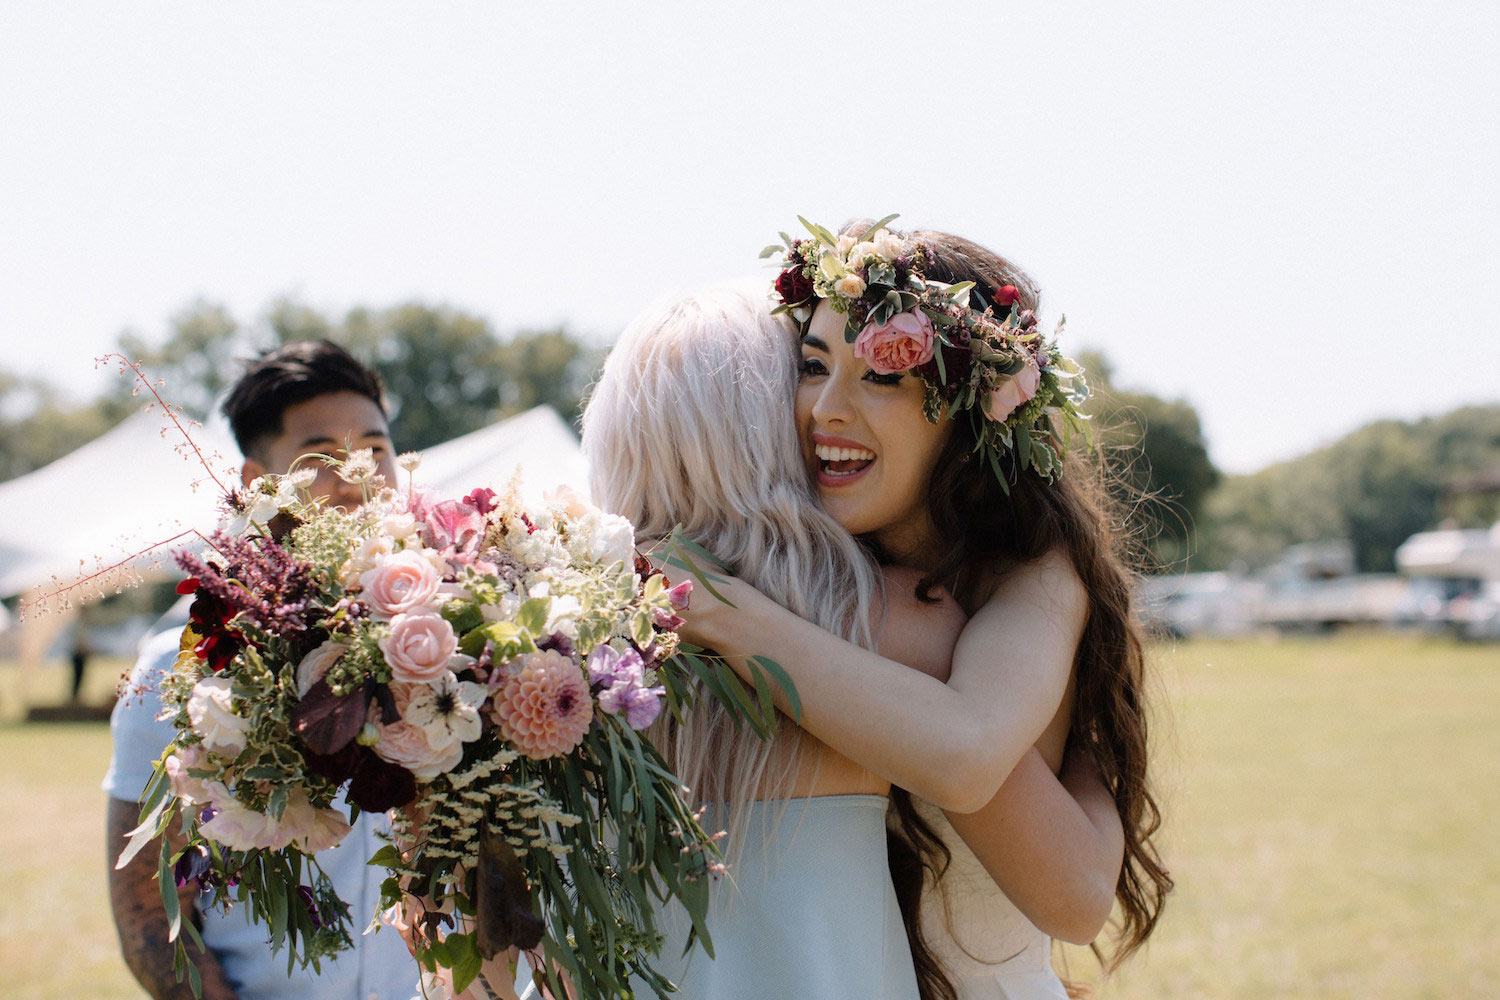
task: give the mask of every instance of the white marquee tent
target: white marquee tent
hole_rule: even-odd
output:
[[[107,563],[188,529],[209,530],[215,522],[219,491],[200,464],[176,452],[177,437],[163,434],[160,412],[143,412],[52,464],[0,486],[0,597],[10,597],[46,587],[54,576],[69,581],[101,559]],[[518,468],[523,474],[523,493],[533,499],[554,485],[565,484],[585,495],[588,473],[578,442],[564,421],[550,407],[539,407],[424,451],[416,482],[441,494],[457,494],[482,485],[503,489]],[[226,428],[213,425],[194,431],[194,438],[216,469],[236,464],[237,451]],[[228,486],[237,480],[220,471],[220,479]]]
[[[97,558],[109,562],[189,528],[205,529],[213,526],[219,491],[200,461],[177,453],[180,435],[164,433],[165,420],[159,410],[135,414],[108,432],[48,466],[0,485],[0,597],[10,597],[48,584],[54,576],[67,580],[94,566]],[[211,426],[193,430],[192,436],[221,480],[232,486],[227,472],[238,453],[226,428]]]
[[[588,495],[588,469],[579,443],[565,421],[549,406],[540,406],[510,418],[425,450],[415,477],[418,485],[444,496],[458,496],[482,485],[501,491],[517,471],[521,472],[522,496],[534,501],[555,486],[566,485],[582,496]]]

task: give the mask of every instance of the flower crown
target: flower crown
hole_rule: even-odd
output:
[[[819,299],[847,317],[845,339],[872,370],[882,374],[911,373],[924,382],[924,414],[931,423],[966,412],[975,425],[978,451],[1008,492],[1005,455],[1013,453],[1018,471],[1032,469],[1049,481],[1060,471],[1064,444],[1058,432],[1080,430],[1086,417],[1079,408],[1089,391],[1081,368],[1054,345],[1064,325],[1060,319],[1050,343],[1042,337],[1032,310],[1021,308],[1019,289],[1010,284],[987,290],[970,281],[950,285],[924,276],[936,261],[929,246],[885,228],[896,216],[891,214],[859,235],[835,236],[825,228],[798,217],[811,236],[795,240],[782,232],[783,244],[764,248],[762,259],[781,255],[781,271],[775,282],[776,312],[790,314],[804,333]]]

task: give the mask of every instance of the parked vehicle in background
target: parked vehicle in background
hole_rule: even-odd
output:
[[[1141,617],[1147,628],[1158,634],[1178,638],[1205,635],[1244,635],[1258,627],[1256,614],[1264,589],[1264,584],[1243,575],[1227,572],[1205,572],[1147,577],[1142,580],[1137,594]]]
[[[1398,548],[1396,557],[1399,570],[1430,596],[1420,609],[1425,622],[1435,628],[1449,630],[1460,637],[1478,640],[1500,640],[1500,521],[1488,529],[1442,529],[1415,534]]]

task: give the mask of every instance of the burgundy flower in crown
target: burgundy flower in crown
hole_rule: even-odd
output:
[[[776,280],[775,287],[784,302],[795,305],[805,302],[812,297],[814,289],[812,280],[805,275],[801,267],[792,267],[783,270]]]
[[[911,373],[924,385],[924,412],[929,420],[964,417],[973,421],[983,458],[1002,482],[1028,468],[1049,479],[1060,469],[1063,444],[1059,431],[1081,427],[1085,418],[1080,408],[1089,391],[1081,368],[1055,348],[1060,321],[1051,341],[1044,341],[1019,286],[1006,282],[971,297],[975,282],[946,283],[926,276],[939,261],[932,246],[887,228],[894,214],[864,228],[837,235],[823,227],[799,218],[810,236],[796,240],[782,233],[782,244],[765,248],[761,257],[779,257],[780,272],[774,282],[777,313],[790,315],[804,332],[820,302],[845,316],[845,338],[871,370],[883,374]]]

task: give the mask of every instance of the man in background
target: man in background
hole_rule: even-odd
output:
[[[418,969],[400,936],[392,931],[361,935],[378,902],[380,872],[365,863],[382,844],[378,834],[389,829],[384,816],[362,813],[344,842],[316,857],[352,913],[353,949],[321,964],[321,974],[299,969],[288,975],[286,953],[272,954],[266,929],[247,920],[246,913],[199,909],[196,888],[178,889],[183,914],[197,921],[208,951],[203,955],[190,943],[187,951],[201,974],[204,1000],[294,997],[298,1000],[404,1000],[412,995]],[[322,341],[290,343],[250,364],[222,406],[243,456],[242,484],[268,473],[285,474],[299,457],[314,453],[341,458],[350,449],[371,449],[381,474],[394,486],[396,472],[380,378],[334,344]],[[144,850],[121,871],[113,866],[138,818],[140,799],[155,760],[176,733],[170,721],[160,719],[159,682],[177,658],[181,629],[187,620],[185,601],[158,622],[158,631],[142,643],[138,662],[112,716],[113,757],[102,787],[108,796],[107,849],[111,906],[126,963],[150,997],[191,998],[188,982],[177,982],[164,907],[156,881],[156,851]],[[349,508],[362,502],[360,488],[342,481],[326,464],[303,464],[319,471],[307,492],[328,502]]]

